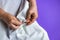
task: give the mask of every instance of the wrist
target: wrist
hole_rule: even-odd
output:
[[[28,0],[29,4],[29,6],[36,6],[36,0]]]

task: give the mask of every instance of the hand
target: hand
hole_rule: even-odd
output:
[[[3,20],[10,28],[15,30],[16,29],[23,23],[21,22],[14,16],[8,13],[4,13],[2,18]]]
[[[37,8],[37,7],[33,5],[31,6],[30,6],[28,10],[26,15],[27,25],[29,25],[33,23],[37,18],[38,17]]]

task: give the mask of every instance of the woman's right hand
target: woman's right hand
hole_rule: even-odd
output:
[[[11,28],[15,30],[16,29],[23,23],[20,21],[14,16],[6,12],[2,15],[2,20]]]
[[[9,27],[13,29],[17,29],[22,23],[22,22],[18,20],[15,16],[14,16],[10,14],[7,13],[3,14],[3,20]]]

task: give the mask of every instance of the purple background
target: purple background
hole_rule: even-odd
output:
[[[39,16],[37,20],[38,22],[48,33],[50,40],[60,40],[60,0],[37,0],[38,12]]]

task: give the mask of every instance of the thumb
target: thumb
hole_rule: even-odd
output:
[[[26,18],[27,22],[29,22],[31,17],[31,14],[29,13],[27,13]]]

